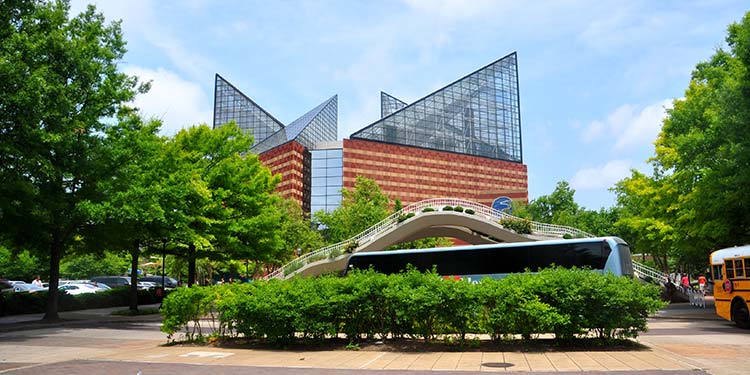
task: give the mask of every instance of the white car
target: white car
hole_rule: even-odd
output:
[[[90,284],[82,283],[69,283],[59,287],[58,289],[72,295],[84,294],[89,293],[95,293],[103,290],[97,287]]]
[[[139,281],[137,284],[137,288],[140,289],[151,289],[156,287],[160,285],[154,282],[144,281]]]

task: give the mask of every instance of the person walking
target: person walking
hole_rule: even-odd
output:
[[[43,284],[39,275],[38,274],[34,280],[33,280],[31,284],[36,286],[39,287],[43,287]]]
[[[686,292],[686,294],[690,287],[689,279],[687,275],[688,274],[683,274],[681,281],[681,285],[685,292]]]
[[[704,275],[700,275],[698,278],[699,288],[702,294],[705,295],[706,293],[706,278]]]

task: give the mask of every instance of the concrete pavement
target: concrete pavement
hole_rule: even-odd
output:
[[[41,316],[0,317],[0,374],[48,373],[51,368],[56,373],[130,373],[135,368],[150,369],[148,373],[176,372],[191,373],[196,367],[204,372],[238,373],[229,369],[240,368],[258,371],[265,368],[269,371],[298,369],[316,373],[366,373],[370,370],[410,371],[454,371],[466,374],[485,372],[523,372],[546,373],[591,372],[658,374],[699,374],[705,372],[722,375],[745,374],[750,365],[750,334],[712,316],[712,311],[683,305],[672,305],[649,321],[650,330],[636,340],[649,347],[644,350],[606,351],[578,351],[432,352],[418,353],[408,352],[331,350],[325,351],[269,350],[213,347],[209,346],[164,346],[167,336],[159,330],[159,316],[122,317],[109,315],[112,309],[103,309],[61,313],[64,323],[49,325],[35,323]]]

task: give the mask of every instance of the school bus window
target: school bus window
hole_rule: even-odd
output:
[[[744,271],[742,259],[737,259],[734,261],[735,265],[735,271],[736,277],[740,278],[744,278]]]
[[[734,264],[733,260],[730,259],[725,261],[726,274],[727,279],[731,279],[735,277],[734,274],[733,264]]]
[[[745,275],[746,277],[750,277],[750,258],[744,258],[745,270]]]
[[[714,265],[713,268],[713,280],[723,280],[722,267],[721,265]]]

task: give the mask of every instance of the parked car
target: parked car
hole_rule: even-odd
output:
[[[147,276],[141,277],[140,276],[139,281],[145,281],[154,282],[158,285],[161,285],[162,279],[162,277],[157,275],[156,276],[152,275],[153,276]],[[173,278],[169,277],[164,277],[165,288],[169,289],[170,288],[176,288],[178,285],[177,281]]]
[[[48,289],[31,284],[21,283],[17,283],[13,285],[13,291],[17,293],[34,293],[40,291],[47,291]]]
[[[151,289],[156,287],[159,286],[157,283],[148,281],[139,281],[137,284],[138,289]]]
[[[58,288],[59,290],[69,294],[74,295],[90,293],[95,293],[103,290],[91,284],[85,283],[68,283],[63,285]]]
[[[90,280],[93,282],[106,284],[108,286],[114,288],[124,286],[130,286],[130,277],[120,276],[97,276],[99,277],[94,277]]]
[[[4,279],[0,279],[0,292],[5,293],[12,293],[13,291],[13,286],[9,281]]]

